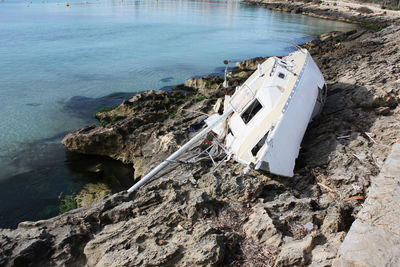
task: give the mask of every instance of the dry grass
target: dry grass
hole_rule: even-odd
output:
[[[238,202],[231,201],[227,201],[212,220],[217,225],[224,236],[224,240],[226,251],[223,266],[273,266],[279,251],[277,248],[260,243],[257,242],[250,238],[247,238],[243,230],[243,226],[251,213],[250,205]]]
[[[301,239],[303,239],[310,231],[304,226],[300,224],[289,224],[289,231],[294,238],[298,240]]]

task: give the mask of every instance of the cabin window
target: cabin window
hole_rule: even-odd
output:
[[[255,145],[251,151],[252,154],[255,158],[256,156],[259,151],[264,145],[265,144],[269,134],[269,131],[268,131],[259,142]]]
[[[280,72],[279,71],[278,77],[282,79],[284,79],[285,78],[285,74]]]
[[[246,106],[255,98],[255,95],[250,88],[250,87],[245,84],[240,88],[238,89],[232,97],[230,101],[231,106],[232,106],[235,111],[236,112],[241,113]]]
[[[260,103],[257,99],[255,99],[242,114],[241,117],[243,120],[245,124],[246,124],[251,121],[254,116],[262,109],[262,105]]]

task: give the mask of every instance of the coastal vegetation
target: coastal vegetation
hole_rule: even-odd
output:
[[[74,195],[65,195],[67,196],[62,196],[58,199],[60,199],[59,213],[62,214],[69,211],[77,208],[77,205],[75,200],[73,196]]]
[[[383,9],[387,9],[391,10],[400,11],[400,7],[390,7],[383,5],[380,7]]]
[[[385,28],[382,26],[377,25],[372,23],[364,22],[360,22],[356,23],[358,24],[364,28],[369,30],[376,31],[380,31]]]

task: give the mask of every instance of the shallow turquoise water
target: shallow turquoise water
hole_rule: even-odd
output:
[[[65,7],[65,2],[6,0],[0,3],[0,181],[31,174],[50,161],[47,174],[35,173],[37,177],[48,176],[52,173],[51,168],[61,168],[64,183],[71,175],[62,149],[48,149],[58,145],[64,133],[92,122],[91,116],[95,103],[115,104],[122,100],[113,98],[97,99],[115,92],[134,92],[160,88],[180,83],[191,77],[211,73],[221,73],[223,59],[241,60],[257,56],[282,55],[293,49],[289,42],[302,43],[311,39],[316,35],[333,30],[345,31],[354,28],[354,25],[280,12],[272,12],[263,8],[245,6],[236,1],[174,1],[170,0],[128,1],[70,1],[70,7]],[[41,193],[60,190],[58,185]],[[51,159],[58,159],[54,165]],[[53,179],[48,177],[42,183]]]

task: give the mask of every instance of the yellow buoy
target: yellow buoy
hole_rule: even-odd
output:
[[[69,3],[67,1],[66,6],[69,7]]]

